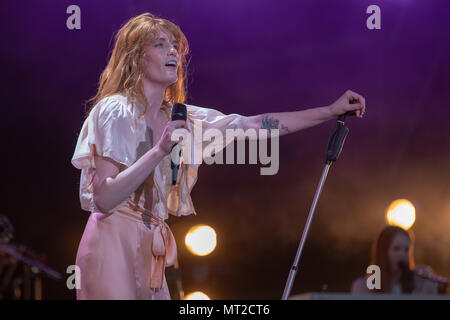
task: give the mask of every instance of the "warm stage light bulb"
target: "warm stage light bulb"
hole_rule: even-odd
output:
[[[191,293],[185,296],[183,300],[211,300],[207,295],[200,291],[196,291],[196,292]]]
[[[187,247],[190,252],[196,255],[203,256],[210,254],[215,248],[217,243],[217,237],[214,229],[206,225],[198,225],[191,228],[188,232],[185,238],[185,243]]]
[[[393,225],[398,226],[406,230],[412,227],[415,221],[416,216],[415,212],[415,208],[413,204],[409,201],[405,199],[399,199],[392,202],[387,211],[386,215],[386,219],[389,225]]]

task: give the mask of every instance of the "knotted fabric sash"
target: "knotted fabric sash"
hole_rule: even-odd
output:
[[[158,289],[162,289],[164,281],[165,267],[173,265],[175,263],[177,256],[177,252],[176,243],[172,232],[167,224],[164,220],[154,215],[148,210],[137,205],[131,201],[127,201],[130,208],[141,213],[143,222],[152,226],[152,238],[151,255],[153,258],[152,268],[150,278],[150,288],[153,290]]]

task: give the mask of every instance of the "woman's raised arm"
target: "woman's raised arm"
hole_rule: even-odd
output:
[[[348,111],[355,110],[358,117],[362,117],[365,112],[366,105],[364,97],[352,91],[348,90],[337,100],[332,104],[328,106],[312,108],[300,111],[273,113],[268,113],[246,117],[245,125],[245,129],[251,128],[256,129],[279,129],[279,136],[294,132],[317,125],[321,123],[332,119]],[[356,99],[358,102],[354,104],[349,104],[352,99]]]

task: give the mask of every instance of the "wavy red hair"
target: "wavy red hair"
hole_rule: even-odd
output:
[[[102,99],[112,95],[120,93],[128,97],[132,103],[137,100],[144,108],[144,114],[148,106],[143,90],[142,82],[144,75],[143,60],[144,50],[146,46],[157,38],[159,29],[172,34],[179,44],[178,53],[180,57],[180,61],[177,72],[179,79],[165,90],[163,101],[163,105],[167,107],[165,110],[170,115],[169,103],[184,103],[187,95],[187,63],[186,58],[189,52],[189,47],[187,39],[179,27],[173,23],[165,19],[159,18],[150,13],[145,13],[131,19],[121,27],[115,36],[115,44],[108,63],[101,75],[98,90],[96,95],[87,102],[91,105],[90,111]]]

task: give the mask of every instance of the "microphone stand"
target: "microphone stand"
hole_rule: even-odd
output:
[[[298,267],[298,265],[314,213],[321,192],[330,167],[332,162],[337,160],[340,153],[349,130],[345,125],[345,116],[356,115],[356,111],[349,111],[344,114],[339,116],[334,130],[329,137],[326,152],[326,164],[324,169],[317,189],[314,198],[303,233],[297,252],[286,283],[282,297],[282,300],[287,300],[290,294],[295,278]],[[349,102],[353,104],[358,101],[354,99]]]

